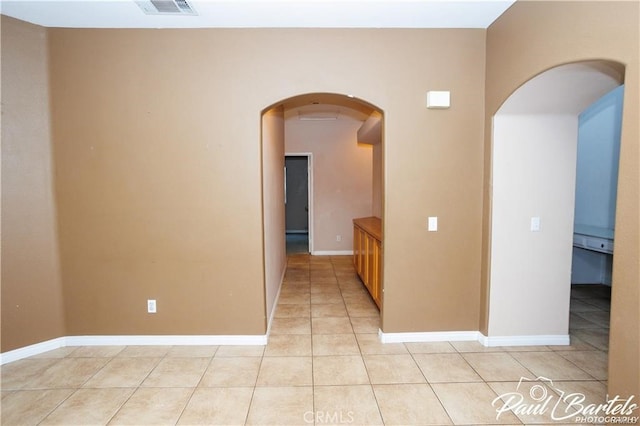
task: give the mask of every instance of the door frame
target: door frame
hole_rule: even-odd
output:
[[[308,239],[309,243],[308,248],[310,254],[314,255],[313,243],[314,239],[313,236],[314,232],[313,211],[314,211],[313,204],[313,152],[304,152],[298,153],[285,151],[284,157],[307,157],[307,175],[308,191],[307,189],[308,199],[307,203],[308,207]],[[285,186],[286,184],[286,174],[285,176]]]

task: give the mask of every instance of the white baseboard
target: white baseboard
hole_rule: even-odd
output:
[[[466,341],[477,341],[486,347],[517,346],[562,346],[570,344],[570,340],[569,335],[538,335],[516,336],[485,336],[481,333],[477,331],[428,332],[386,333],[379,330],[378,335],[382,343],[399,343],[422,342]]]
[[[270,331],[271,327],[278,304],[284,279],[286,272],[286,264],[284,268],[285,269],[283,269],[277,294],[274,301],[273,308],[268,320],[267,327],[267,331],[266,333],[267,339],[270,334]]]
[[[5,364],[63,347],[84,346],[129,345],[170,345],[174,346],[187,345],[267,345],[269,331],[273,318],[275,307],[269,320],[267,333],[263,335],[129,335],[97,336],[71,336],[57,338],[9,351],[0,354],[0,366]],[[514,346],[536,346],[541,345],[562,346],[571,344],[569,335],[498,336],[485,336],[477,331],[425,332],[385,333],[379,330],[378,335],[382,343],[438,342],[449,341],[477,341],[487,347]]]
[[[128,335],[84,336],[71,336],[66,338],[66,346],[93,346],[116,345],[173,345],[177,346],[186,345],[266,345],[268,336],[264,335]]]
[[[5,352],[0,354],[0,365],[2,365],[32,356],[67,346],[65,337],[61,337],[49,340],[17,349]]]
[[[378,334],[382,343],[399,343],[422,342],[464,341],[478,341],[480,333],[476,331],[462,331],[440,332],[412,332],[390,333],[385,333],[379,330]]]
[[[563,346],[571,344],[569,335],[541,335],[507,336],[485,336],[480,334],[479,342],[487,347],[514,346],[544,346],[548,345],[553,346]]]
[[[84,346],[129,345],[170,345],[174,346],[195,345],[252,345],[263,346],[267,344],[267,334],[263,335],[118,335],[96,336],[71,336],[58,338],[20,348],[0,354],[0,365],[12,362],[63,347]]]
[[[314,251],[310,254],[317,256],[325,256],[332,255],[336,256],[347,255],[353,255],[353,250],[345,250],[341,251]]]

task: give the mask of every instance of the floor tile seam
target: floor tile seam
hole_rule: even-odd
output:
[[[249,385],[235,385],[219,384],[215,384],[213,385],[199,385],[194,389],[251,389],[255,388],[255,386]]]
[[[157,357],[159,358],[156,364],[150,370],[145,376],[138,384],[137,388],[142,388],[144,383],[152,374],[158,367],[166,357],[166,352],[164,357]],[[147,358],[145,357],[134,357],[137,358]],[[146,386],[145,386],[143,387],[148,387]]]
[[[377,393],[375,391],[374,385],[370,380],[369,386],[373,395],[379,415],[383,425],[386,425],[385,418],[384,418],[378,397]]]
[[[179,424],[180,420],[184,414],[196,391],[196,390],[200,388],[199,385],[201,382],[204,375],[204,372],[203,375],[197,385],[192,390],[177,418],[174,424],[176,425]]]
[[[605,325],[601,325],[595,322],[591,319],[587,317],[587,313],[588,314],[596,312],[601,312],[608,313],[605,311],[584,311],[580,312],[572,312],[572,314],[577,316],[586,321],[599,326],[599,328],[609,328],[609,327]],[[609,320],[610,318],[610,312],[609,314]]]
[[[308,384],[300,384],[296,385],[288,384],[271,384],[269,385],[258,385],[254,388],[265,389],[273,389],[294,388],[308,388],[312,389],[314,385]],[[243,388],[250,388],[250,386],[243,386]],[[236,386],[236,388],[240,388],[242,386]]]
[[[248,404],[243,424],[246,425],[248,421],[249,416],[253,404],[256,391],[256,386],[253,386],[251,393],[251,397],[249,400],[249,404]],[[256,379],[257,381],[257,376]]]
[[[407,349],[405,344],[405,348],[406,348],[414,363],[417,367],[423,377],[428,384],[429,382],[429,381],[426,375],[415,358],[414,354],[409,351],[408,348]]]
[[[451,425],[456,425],[451,414],[445,405],[440,396],[429,382],[427,384],[430,388],[438,401],[438,402],[449,419]]]
[[[472,383],[483,383],[495,397],[493,400],[494,402],[496,399],[501,397],[501,395],[498,395],[496,391],[488,384],[491,383],[503,383],[499,381],[489,381],[483,380],[483,382],[469,382]],[[527,424],[515,413],[511,413],[515,419],[519,422],[519,424],[523,425]],[[498,425],[502,423],[498,422],[495,422],[497,423],[488,423],[490,424],[494,424]],[[511,383],[515,381],[506,381],[507,383]],[[447,383],[442,383],[443,385],[447,385]]]
[[[495,354],[504,354],[508,355],[510,359],[514,361],[532,375],[532,377],[537,377],[537,375],[533,373],[533,371],[525,366],[517,359],[513,355],[506,351],[498,351],[494,352],[485,352],[484,353]],[[462,358],[473,371],[486,383],[490,381],[496,381],[494,380],[487,380],[469,361],[462,353],[461,355]],[[507,382],[510,382],[514,380],[504,380]],[[484,352],[479,352],[480,354]]]
[[[62,389],[68,389],[73,391],[59,402],[56,406],[51,409],[39,420],[38,424],[40,424],[45,420],[63,404],[70,398],[80,390],[80,388],[59,388]],[[57,389],[43,389],[46,390],[59,390]],[[1,414],[0,416],[0,421],[1,419]]]
[[[594,380],[601,380],[593,375],[577,364],[572,360],[564,356],[561,353],[557,352],[555,353],[567,361],[586,374]],[[597,352],[595,351],[571,351],[571,353],[582,352]],[[608,362],[607,364],[607,379],[608,377]],[[581,379],[581,381],[584,380],[590,380],[588,379]]]
[[[215,356],[212,356],[204,369],[200,377],[200,378],[194,388],[194,389],[199,387],[202,382],[204,377],[209,369],[212,365],[214,357]],[[193,393],[192,394],[189,398],[189,402],[191,398],[193,394]]]
[[[591,306],[593,306],[599,309],[599,310],[603,310],[602,309],[601,307],[596,305],[591,302],[590,301],[590,300],[595,299],[607,299],[605,298],[595,298],[591,297],[589,298],[581,299],[580,301],[587,304]]]
[[[555,352],[559,355],[564,357],[564,355],[563,355],[558,352],[565,352],[568,356],[568,354],[581,353],[585,353],[598,352],[607,354],[607,351],[600,350],[600,349],[595,348],[591,350],[587,349],[583,350],[564,350],[560,349]]]
[[[601,325],[596,325],[593,327],[587,326],[585,327],[573,328],[569,331],[578,331],[578,332],[582,330],[609,330],[609,327],[599,326]]]
[[[80,356],[73,356],[74,353],[78,351],[82,348],[91,348],[91,346],[79,346],[75,347],[73,351],[59,359],[63,359],[67,358],[71,359],[94,358],[116,358],[122,352],[127,348],[127,345],[108,345],[112,347],[115,346],[122,346],[122,348],[116,353],[112,355],[108,355]],[[93,347],[98,347],[102,348],[103,347],[97,346]]]
[[[536,378],[540,376],[531,369],[526,366],[512,354],[508,352],[503,352],[508,354],[515,362],[524,368],[524,369],[530,373],[532,378]],[[546,352],[542,352],[530,351],[532,352],[527,352],[527,354],[537,353],[542,354],[547,354]]]
[[[569,362],[581,371],[589,376],[592,379],[570,379],[573,380],[587,381],[594,380],[600,380],[579,366],[569,359],[566,358],[559,353],[558,352],[560,351],[554,351],[554,355],[555,354],[559,356],[563,359]],[[533,374],[533,371],[525,366],[521,363],[520,364],[522,365],[530,371],[531,371],[533,375],[537,377],[537,375]],[[541,353],[543,354],[545,352],[538,352],[533,351],[527,353]],[[580,351],[570,351],[573,352],[582,352]],[[553,381],[557,381],[555,379],[551,378]],[[587,351],[590,352],[598,352],[596,351]],[[607,369],[607,376],[608,374],[608,367]],[[520,361],[516,359],[516,361],[518,361],[519,362]]]
[[[312,385],[311,389],[312,395],[311,401],[312,407],[311,407],[313,414],[314,412],[313,418],[313,422],[315,426],[315,404],[316,406],[314,387],[315,389],[315,366],[313,354],[314,353],[313,336],[314,327],[313,326],[313,321],[312,308],[311,297],[309,303],[309,308],[310,340],[311,362],[311,381]]]
[[[105,369],[107,365],[108,365],[112,362],[115,357],[106,362],[89,377],[76,387],[78,388],[76,389],[82,389],[86,383],[87,383],[92,379],[100,372]],[[102,357],[89,357],[85,359],[102,359]],[[81,358],[74,358],[77,359],[83,359]]]
[[[133,390],[125,400],[115,409],[113,413],[105,423],[105,425],[109,425],[117,415],[122,409],[124,406],[132,397],[137,391],[140,388],[138,387]],[[128,388],[131,389],[133,388]]]
[[[264,359],[264,352],[266,351],[263,351],[263,355],[260,357],[260,361],[258,367],[257,373],[255,377],[254,383],[253,383],[251,396],[245,417],[244,422],[244,424],[247,424],[251,410],[254,400],[258,381],[259,375],[262,368],[262,364]]]

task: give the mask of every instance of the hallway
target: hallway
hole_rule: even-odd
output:
[[[600,332],[590,332],[586,321],[576,326],[581,336],[572,338],[572,346],[486,348],[475,342],[457,342],[381,344],[378,338],[379,312],[356,276],[349,256],[329,257],[289,256],[285,278],[267,346],[115,346],[67,347],[2,366],[2,425],[31,424],[221,424],[282,425],[329,424],[386,425],[507,424],[552,423],[548,416],[502,414],[496,421],[496,408],[491,402],[500,394],[515,391],[521,377],[534,378],[544,376],[553,379],[553,391],[583,392],[591,402],[603,402],[606,393],[607,353],[588,343],[601,344]],[[587,317],[597,308],[583,288],[574,292],[581,298],[573,310],[576,317]]]

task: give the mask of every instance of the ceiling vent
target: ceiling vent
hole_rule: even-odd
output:
[[[194,16],[198,14],[193,7],[185,0],[136,0],[136,4],[142,9],[145,14],[152,15],[187,15]]]

